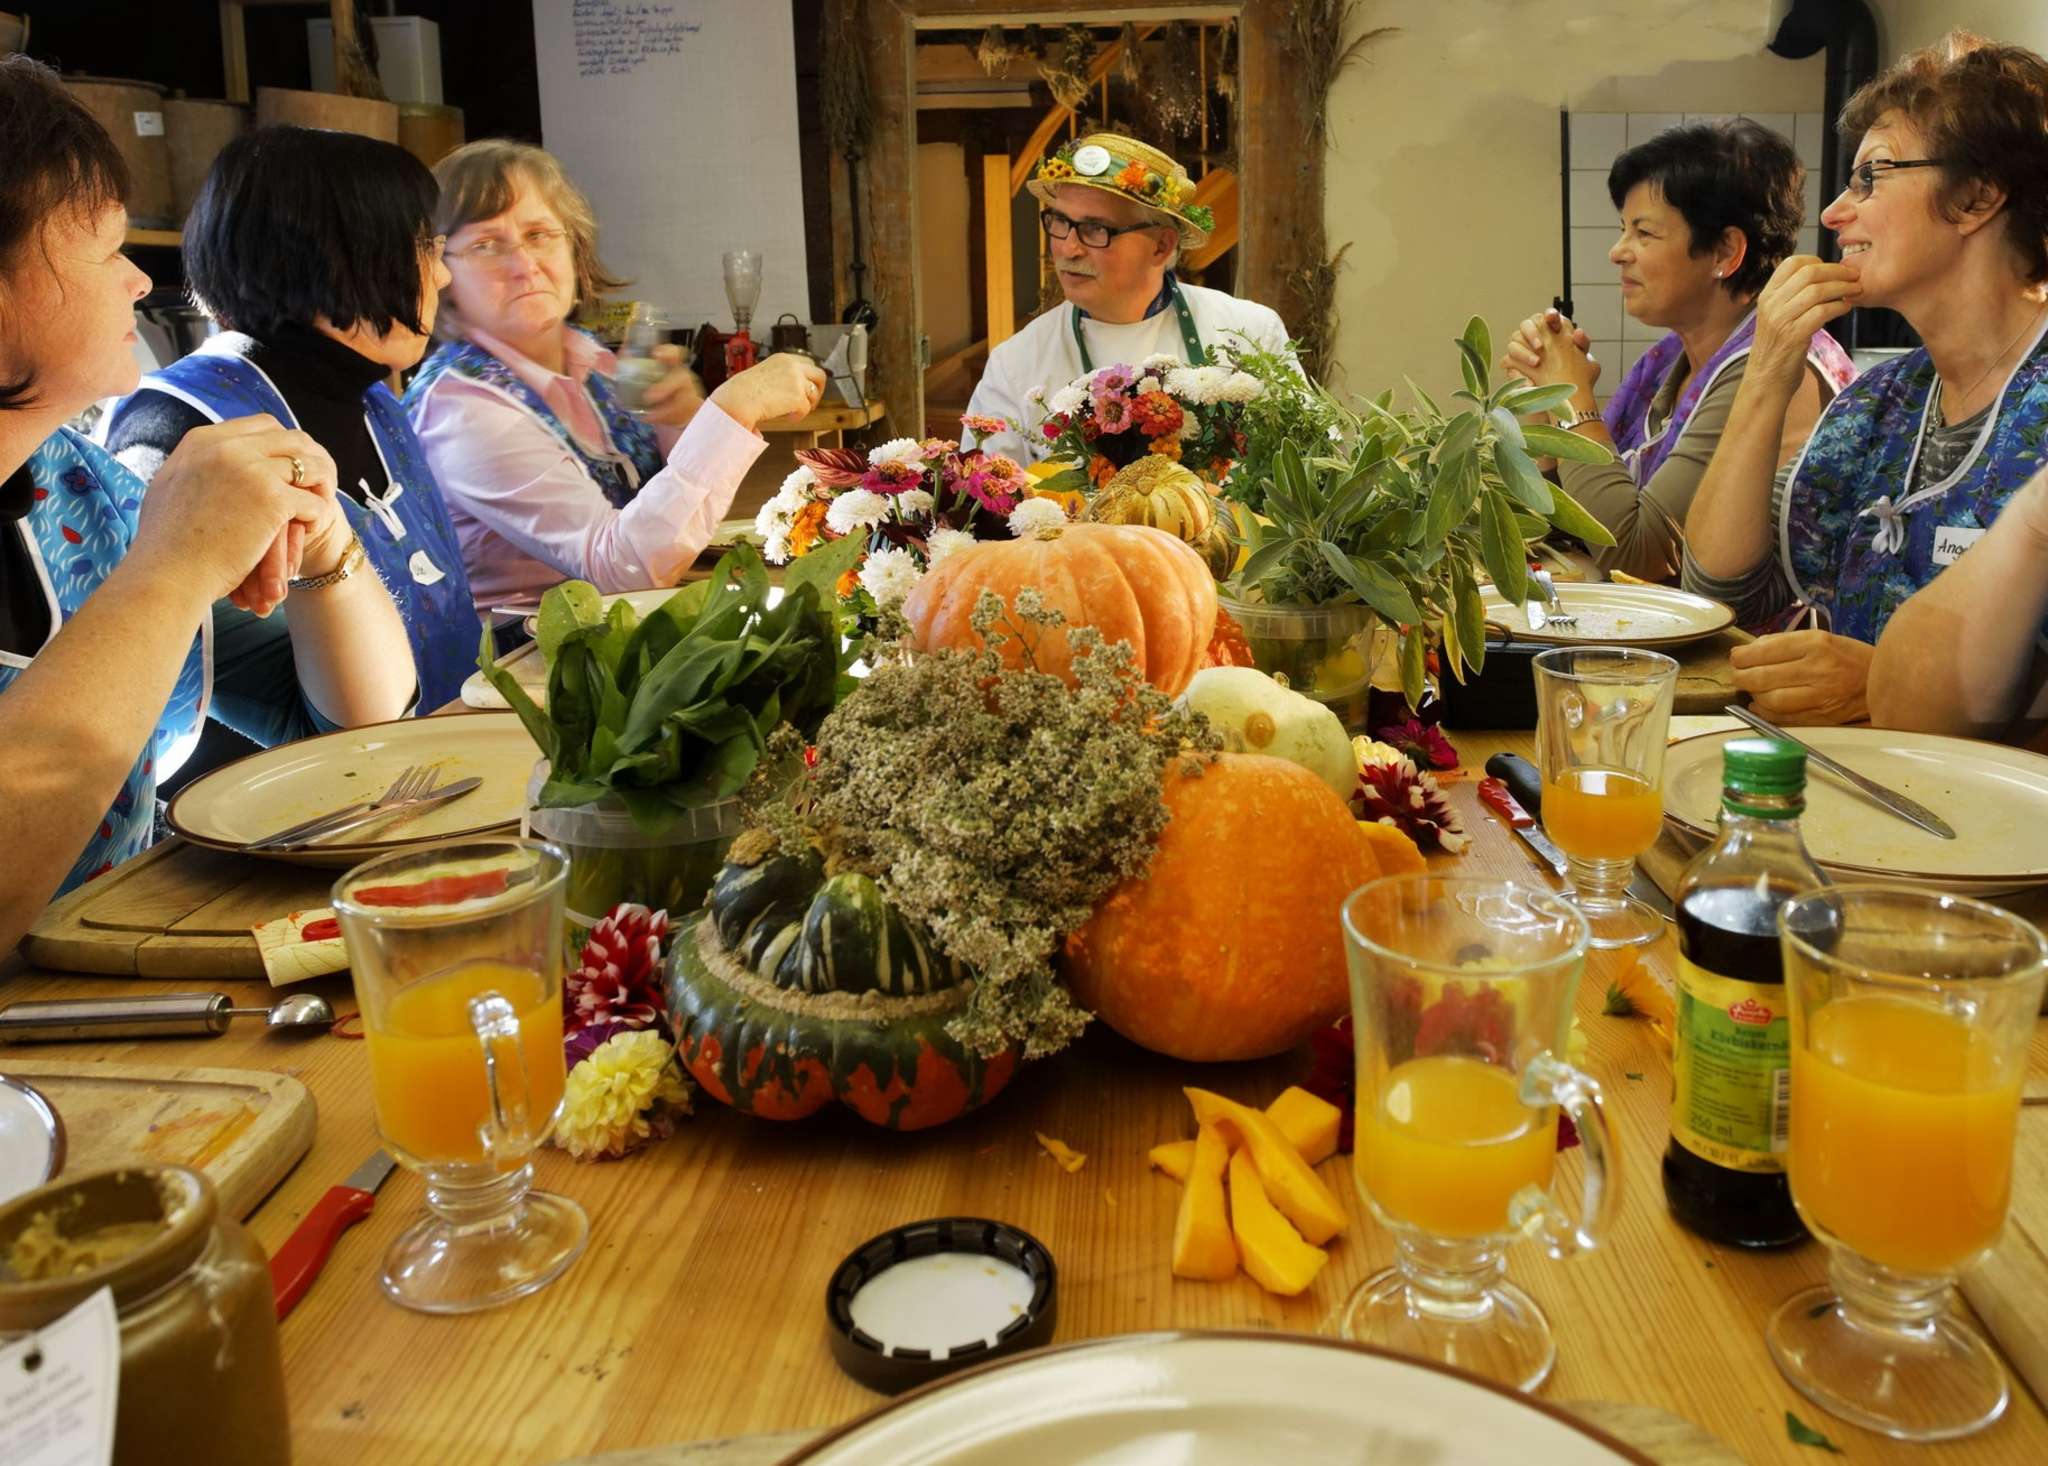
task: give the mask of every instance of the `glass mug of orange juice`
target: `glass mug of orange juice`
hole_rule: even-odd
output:
[[[1538,706],[1537,749],[1543,787],[1541,815],[1546,832],[1567,857],[1572,901],[1589,922],[1589,946],[1605,949],[1648,943],[1663,935],[1664,922],[1653,909],[1625,893],[1637,857],[1656,843],[1662,822],[1662,770],[1679,664],[1657,652],[1617,647],[1568,647],[1540,653],[1533,661]]]
[[[1557,895],[1497,879],[1400,876],[1375,881],[1354,892],[1343,906],[1356,1050],[1355,1172],[1362,1198],[1397,1241],[1396,1265],[1366,1281],[1345,1305],[1339,1324],[1344,1336],[1460,1367],[1530,1391],[1547,1378],[1556,1357],[1550,1327],[1534,1300],[1504,1279],[1506,1246],[1521,1237],[1541,1238],[1556,1258],[1599,1245],[1617,1207],[1619,1150],[1597,1083],[1561,1060],[1586,953],[1586,921]],[[1580,1215],[1572,1218],[1551,1196],[1560,1108],[1573,1119],[1585,1145]]]
[[[582,1252],[589,1230],[584,1211],[573,1201],[531,1189],[531,1158],[557,1119],[564,1088],[561,936],[568,859],[555,845],[506,838],[388,854],[351,870],[334,886],[333,901],[346,945],[365,1034],[378,1129],[393,1157],[425,1178],[428,1214],[398,1237],[384,1259],[380,1282],[392,1300],[426,1312],[457,1313],[486,1308],[535,1291],[558,1276]]]
[[[1770,1321],[1766,1338],[1782,1373],[1817,1405],[1860,1426],[1904,1440],[1937,1440],[1970,1433],[1998,1419],[2010,1399],[2005,1375],[1991,1347],[1949,1308],[1953,1280],[1995,1245],[2006,1219],[2023,1080],[2048,968],[2048,943],[2030,923],[1977,900],[1894,887],[1846,885],[1816,891],[1788,902],[1778,915],[1791,1033],[1788,1172],[1793,1200],[1805,1224],[1829,1249],[1830,1281],[1792,1296]]]

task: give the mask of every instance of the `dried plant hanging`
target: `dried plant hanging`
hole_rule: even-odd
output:
[[[1024,26],[1022,42],[1022,53],[1035,64],[1043,64],[1048,51],[1048,43],[1043,27],[1035,22]]]
[[[1227,103],[1235,101],[1238,94],[1238,49],[1236,25],[1226,24],[1217,28],[1217,58],[1214,65],[1214,91]]]
[[[1346,45],[1343,36],[1361,7],[1362,0],[1295,0],[1284,45],[1292,52],[1295,80],[1308,101],[1308,142],[1319,149],[1327,132],[1329,94],[1338,76],[1362,56],[1376,42],[1396,32],[1396,27],[1380,27],[1361,32]]]
[[[1143,89],[1144,59],[1136,24],[1126,21],[1122,28],[1119,39],[1118,67],[1121,78],[1132,87]]]
[[[1198,33],[1186,23],[1177,21],[1167,27],[1157,63],[1151,70],[1149,97],[1154,122],[1161,133],[1176,138],[1190,137],[1197,129],[1206,106]]]
[[[1294,327],[1298,358],[1310,381],[1321,381],[1327,376],[1334,342],[1336,321],[1335,298],[1337,276],[1350,246],[1348,242],[1326,260],[1315,261],[1290,271],[1286,281],[1294,304],[1286,316]]]
[[[985,31],[977,44],[975,55],[985,74],[992,77],[1006,73],[1016,53],[1003,26],[993,23]]]
[[[1074,25],[1065,29],[1056,48],[1040,65],[1040,71],[1058,105],[1070,111],[1079,111],[1085,104],[1093,84],[1090,72],[1097,50],[1096,39],[1086,26]]]
[[[833,149],[842,156],[863,156],[873,131],[872,101],[865,64],[866,25],[865,0],[839,0],[828,6],[820,85],[820,110],[826,136]]]

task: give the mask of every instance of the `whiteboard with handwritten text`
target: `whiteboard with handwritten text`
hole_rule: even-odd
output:
[[[785,310],[809,320],[791,6],[765,0],[533,0],[544,143],[591,199],[599,221],[601,254],[613,271],[636,281],[627,295],[656,304],[679,326],[733,325],[722,282],[721,257],[726,250],[751,247],[764,254],[763,284],[751,334],[765,342],[768,324]]]

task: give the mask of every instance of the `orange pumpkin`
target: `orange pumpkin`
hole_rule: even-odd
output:
[[[1023,540],[984,540],[954,551],[926,574],[902,606],[916,646],[926,651],[982,645],[969,620],[981,591],[992,591],[1008,606],[1020,589],[1037,589],[1047,606],[1064,614],[1067,627],[1093,626],[1107,642],[1128,641],[1144,678],[1170,696],[1178,695],[1201,666],[1210,643],[1217,612],[1215,583],[1199,554],[1172,534],[1150,527],[1071,522],[1045,529]],[[1035,660],[1039,668],[1073,682],[1065,628],[1053,628],[1039,637]],[[1022,649],[1014,639],[1003,647],[1006,663],[1021,665]]]
[[[1122,1035],[1149,1049],[1192,1062],[1246,1060],[1285,1051],[1336,1020],[1348,1008],[1348,978],[1338,909],[1352,890],[1381,874],[1374,850],[1342,799],[1319,776],[1291,762],[1264,755],[1223,753],[1188,774],[1177,759],[1166,775],[1164,796],[1171,817],[1146,875],[1117,886],[1066,946],[1067,981],[1077,1000]]]

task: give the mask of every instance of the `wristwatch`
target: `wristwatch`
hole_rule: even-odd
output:
[[[1571,404],[1567,403],[1561,410],[1556,425],[1565,431],[1572,431],[1587,423],[1603,421],[1597,411],[1579,413]]]
[[[359,537],[352,535],[350,542],[340,561],[334,569],[322,575],[291,579],[288,583],[290,591],[312,591],[326,588],[349,578],[366,559],[366,551]]]

